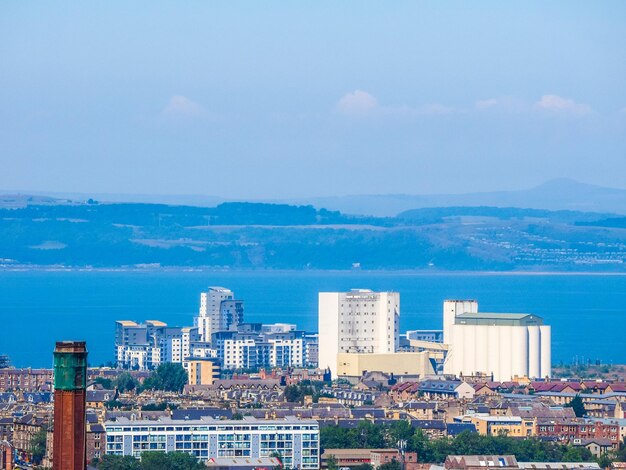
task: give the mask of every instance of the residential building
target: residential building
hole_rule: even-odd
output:
[[[239,325],[237,331],[230,331],[218,332],[213,334],[211,343],[215,349],[223,369],[242,369],[268,367],[302,367],[308,364],[305,332],[291,329],[280,330],[269,325],[243,323]]]
[[[230,457],[266,458],[276,453],[280,454],[285,468],[297,468],[313,470],[319,468],[319,426],[317,421],[305,419],[291,418],[272,420],[259,420],[249,417],[242,420],[222,420],[206,417],[199,419],[177,420],[164,418],[155,421],[145,420],[131,420],[124,418],[105,422],[107,445],[106,454],[139,456],[145,451],[168,452],[186,452],[205,462],[211,459],[220,459]]]
[[[516,459],[514,455],[450,455],[445,459],[444,468],[447,470],[482,470],[487,467],[496,467],[504,470],[508,469],[513,470],[517,470],[519,467]]]
[[[365,464],[370,464],[373,469],[377,469],[382,465],[393,461],[402,462],[404,470],[413,470],[417,468],[417,454],[414,452],[405,452],[403,456],[398,449],[363,449],[353,448],[351,449],[325,449],[322,459],[322,464],[321,468],[328,468],[328,459],[332,457],[335,459],[338,468],[353,467]]]
[[[424,380],[419,383],[419,392],[424,399],[429,400],[469,399],[473,398],[475,394],[474,388],[468,383],[458,380],[436,380]]]
[[[27,392],[42,391],[50,391],[53,378],[52,369],[36,369],[26,368],[22,369],[10,368],[0,368],[0,391],[4,391],[19,390]]]
[[[486,375],[497,381],[509,381],[519,377],[541,378],[551,376],[551,326],[545,325],[542,318],[533,314],[501,313],[479,313],[476,301],[445,301],[443,314],[444,322],[444,338],[449,346],[448,354],[444,363],[444,373],[460,376]]]
[[[229,331],[236,330],[238,325],[243,322],[244,309],[243,305],[243,301],[236,300],[232,290],[221,287],[209,287],[207,291],[200,294],[200,306],[198,315],[194,318],[194,325],[198,328],[201,342],[210,342],[213,334],[222,331]]]
[[[211,385],[220,378],[220,369],[219,360],[215,358],[196,358],[192,357],[184,360],[183,365],[188,374],[188,385]]]
[[[354,289],[349,292],[319,292],[319,344],[324,345],[319,351],[319,367],[324,368],[330,367],[333,377],[337,377],[338,365],[337,354],[342,353],[393,353],[398,350],[399,344],[400,295],[396,292],[376,292],[366,289]]]
[[[170,362],[175,363],[182,363],[183,359],[190,356],[192,352],[192,345],[201,339],[197,327],[170,327],[166,323],[155,320],[150,320],[140,324],[132,321],[116,321],[116,350],[117,366],[124,369],[141,370],[153,369],[162,363]]]

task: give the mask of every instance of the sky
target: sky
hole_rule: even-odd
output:
[[[294,2],[181,1],[30,2],[7,0],[0,5],[0,190],[149,194],[198,194],[240,199],[273,199],[354,194],[417,194],[454,193],[528,188],[558,177],[626,189],[626,2],[620,1],[338,2],[334,1]]]

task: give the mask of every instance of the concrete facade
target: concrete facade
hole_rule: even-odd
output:
[[[318,318],[319,334],[319,367],[323,368],[330,367],[333,377],[337,377],[338,364],[337,359],[337,353],[392,353],[398,350],[399,336],[400,295],[396,292],[375,292],[365,289],[354,289],[349,292],[319,292],[319,314]]]
[[[543,378],[551,376],[551,326],[544,325],[542,317],[531,314],[495,313],[479,313],[476,301],[445,301],[444,306],[444,336],[449,347],[444,366],[444,373],[460,376],[471,376],[479,374],[491,375],[495,381],[508,381],[518,377]],[[471,310],[464,312],[465,307]]]
[[[365,372],[372,371],[378,371],[390,374],[391,372],[396,376],[417,376],[422,377],[436,374],[428,353],[422,352],[415,353],[407,352],[399,352],[397,353],[383,353],[379,354],[359,353],[339,353],[337,356],[337,373],[338,377],[361,377]]]

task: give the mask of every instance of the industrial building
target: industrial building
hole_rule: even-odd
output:
[[[428,352],[398,352],[394,353],[339,353],[337,356],[337,375],[341,378],[351,379],[358,381],[367,371],[379,371],[399,377],[411,377],[415,378],[428,376],[436,374],[435,365],[434,361],[432,361]]]
[[[354,289],[348,292],[319,292],[319,344],[322,346],[319,351],[319,367],[324,368],[330,367],[333,378],[337,377],[338,365],[337,354],[342,353],[393,353],[398,350],[399,336],[400,295],[396,292],[376,292],[366,289]]]
[[[86,343],[82,341],[62,341],[56,343],[54,354],[54,420],[53,443],[53,470],[84,470],[86,466],[86,391],[87,369],[87,356]]]
[[[444,339],[448,345],[448,353],[444,365],[444,372],[458,376],[470,376],[483,374],[497,381],[508,381],[517,377],[542,378],[551,377],[551,328],[543,322],[542,318],[534,314],[518,313],[480,313],[476,301],[452,301],[444,301],[443,317],[444,321]]]

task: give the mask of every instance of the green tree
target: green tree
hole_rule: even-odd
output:
[[[338,462],[335,456],[331,455],[327,457],[326,461],[326,465],[328,470],[337,470],[338,468]]]
[[[564,406],[573,408],[576,417],[583,417],[586,413],[586,412],[582,398],[577,394],[569,403]]]
[[[402,470],[402,466],[400,462],[394,458],[392,461],[384,463],[379,466],[379,470]]]
[[[620,444],[619,448],[615,453],[615,460],[618,461],[622,462],[626,462],[626,440],[623,440]]]
[[[169,363],[163,363],[144,381],[143,388],[151,390],[160,390],[176,392],[181,392],[187,382],[188,378],[187,373],[181,364]]]
[[[43,459],[46,453],[47,431],[44,427],[34,434],[31,440],[30,445],[30,449],[32,456],[33,462],[38,465]]]
[[[98,470],[141,470],[140,462],[138,460],[131,456],[104,455],[100,460],[97,465]]]
[[[414,434],[414,430],[408,420],[397,420],[392,423],[385,432],[385,446],[389,448],[396,448],[400,440],[403,440],[407,442],[407,451],[411,446],[411,441]]]
[[[135,390],[139,385],[137,380],[128,372],[121,372],[117,377],[114,384],[121,394],[125,392]]]
[[[112,380],[108,378],[100,377],[95,378],[95,383],[100,385],[105,389],[110,390],[114,388],[114,385]]]
[[[274,470],[281,470],[283,467],[283,463],[282,456],[279,451],[274,451],[270,453],[269,457],[272,458],[276,458],[278,461],[278,465],[274,467]]]
[[[383,428],[367,420],[364,420],[359,422],[356,428],[349,429],[352,431],[352,440],[360,445],[358,446],[363,449],[368,448],[383,448],[385,444],[383,433]]]
[[[598,464],[601,468],[607,469],[610,468],[612,464],[612,460],[611,459],[607,454],[608,453],[603,453],[596,459]]]
[[[180,452],[165,453],[161,452],[145,452],[141,454],[140,470],[199,470],[206,469],[205,465],[197,460],[194,456],[186,453]]]

